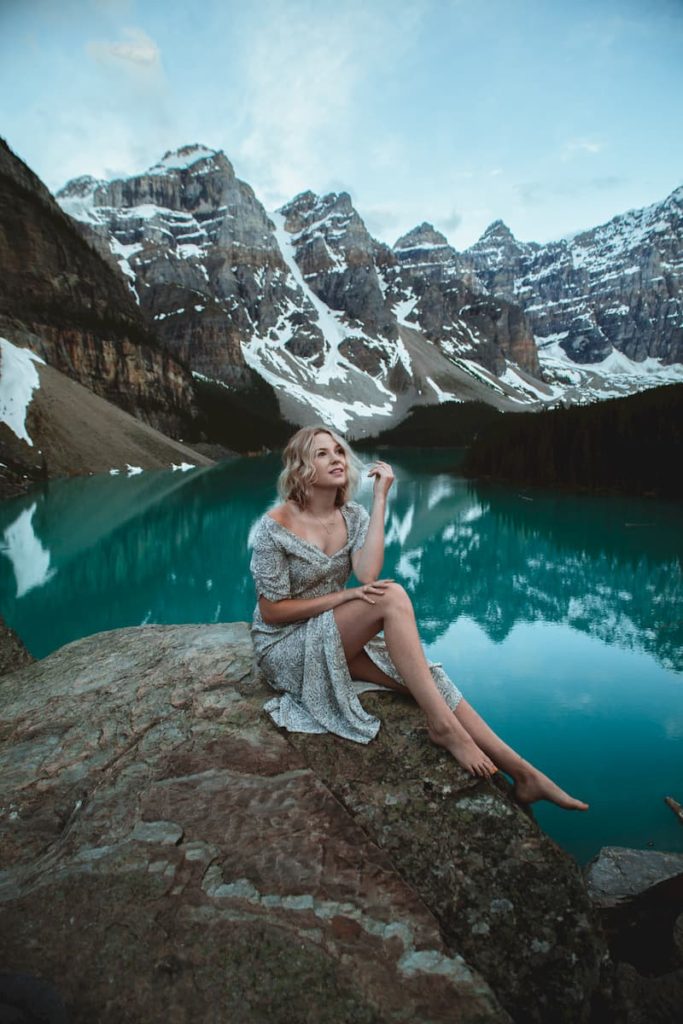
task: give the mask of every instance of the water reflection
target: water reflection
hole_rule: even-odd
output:
[[[505,639],[517,623],[560,623],[618,646],[652,653],[664,666],[680,668],[683,662],[683,591],[680,568],[680,510],[663,503],[532,494],[473,486],[444,470],[444,453],[411,457],[392,454],[399,482],[388,498],[386,575],[399,579],[413,596],[425,641],[434,644],[462,615],[474,621],[497,643]],[[182,474],[159,470],[126,478],[106,476],[50,483],[41,491],[0,505],[0,608],[8,623],[15,627],[36,656],[42,656],[71,639],[101,630],[146,622],[228,621],[250,618],[254,597],[248,566],[247,537],[256,519],[272,503],[279,460],[275,457],[239,460]],[[369,504],[368,484],[359,499]]]

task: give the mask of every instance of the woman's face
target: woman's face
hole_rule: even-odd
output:
[[[316,473],[312,482],[314,486],[330,486],[341,487],[346,483],[346,455],[343,447],[328,434],[323,432],[315,434],[312,452],[313,467]]]

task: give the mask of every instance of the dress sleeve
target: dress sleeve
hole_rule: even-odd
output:
[[[353,536],[350,551],[353,553],[364,545],[366,539],[370,516],[364,507],[357,503],[353,503],[354,514],[354,523],[355,535]]]
[[[259,526],[255,536],[250,568],[258,596],[264,596],[267,600],[276,601],[289,598],[291,594],[288,559],[285,553],[275,542],[266,524],[262,522]]]

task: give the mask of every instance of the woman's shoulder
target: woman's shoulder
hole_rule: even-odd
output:
[[[364,506],[355,501],[348,501],[344,504],[343,508],[347,516],[354,521],[358,521],[361,522],[368,517],[368,513]]]
[[[269,521],[285,527],[290,528],[293,513],[286,502],[267,511],[262,518]]]

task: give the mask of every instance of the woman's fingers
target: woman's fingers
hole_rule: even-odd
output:
[[[371,465],[368,472],[368,476],[380,476],[384,475],[393,477],[393,471],[390,465],[381,461],[377,461]]]
[[[387,580],[378,580],[371,583],[365,584],[358,588],[361,597],[369,603],[373,604],[377,603],[373,600],[371,595],[383,596],[389,583],[393,582],[393,580],[389,579]]]

